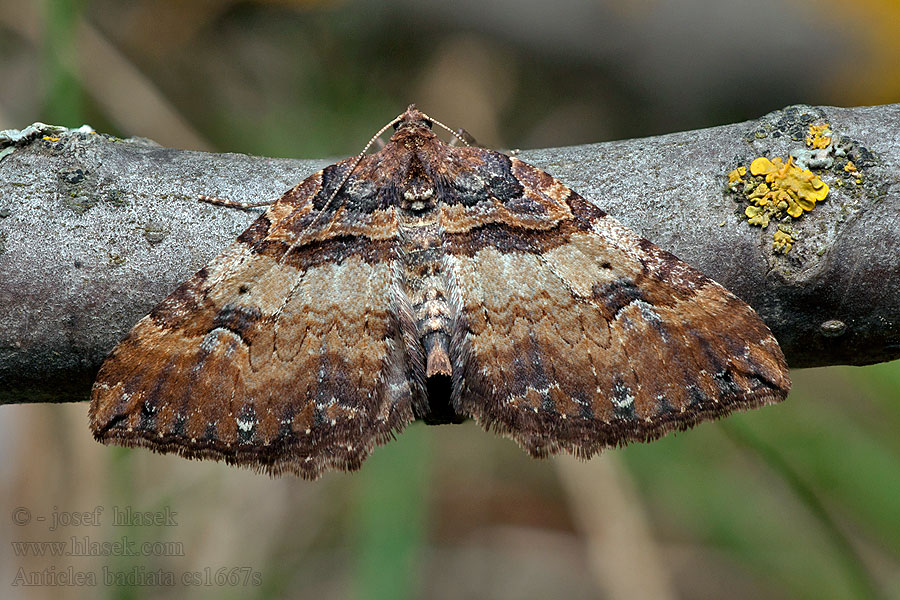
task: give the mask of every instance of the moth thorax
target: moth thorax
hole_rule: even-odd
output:
[[[402,209],[409,210],[415,212],[421,212],[435,207],[434,196],[434,189],[430,182],[421,181],[417,181],[407,187],[402,194]]]

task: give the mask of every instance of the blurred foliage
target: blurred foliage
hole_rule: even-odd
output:
[[[44,78],[46,83],[44,115],[49,123],[76,123],[83,119],[81,87],[66,58],[77,52],[75,41],[76,27],[81,14],[82,2],[70,1],[63,2],[52,0],[44,0],[45,17],[44,50]]]
[[[428,434],[423,425],[417,423],[402,434],[402,440],[379,449],[367,462],[366,468],[360,473],[354,509],[356,518],[354,524],[357,548],[356,597],[387,598],[398,600],[417,597],[415,591],[423,584],[421,575],[429,504],[428,484],[431,464]]]

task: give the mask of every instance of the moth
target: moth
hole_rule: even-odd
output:
[[[163,300],[113,350],[101,367],[91,393],[90,424],[96,440],[196,458],[211,458],[276,474],[290,472],[312,480],[328,469],[356,470],[373,449],[417,419],[433,424],[473,420],[482,427],[513,439],[534,458],[565,451],[586,459],[607,447],[653,439],[729,413],[783,400],[791,387],[784,357],[769,329],[748,305],[691,266],[634,233],[550,175],[513,157],[479,147],[446,144],[431,129],[436,122],[412,105],[388,125],[395,131],[380,151],[343,160],[305,179],[276,201],[223,252]]]

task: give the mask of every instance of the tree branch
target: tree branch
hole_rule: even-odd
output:
[[[697,267],[749,302],[772,328],[792,367],[872,363],[900,358],[900,105],[854,108],[794,106],[754,121],[651,138],[521,152],[520,157],[557,177],[632,228]],[[258,214],[200,204],[195,198],[203,193],[239,201],[269,200],[331,161],[274,159],[232,154],[212,154],[163,148],[145,139],[124,140],[80,130],[36,129],[29,132],[0,132],[0,351],[0,403],[85,401],[98,366],[118,339],[172,289],[218,253]],[[803,143],[810,123],[831,124],[834,165],[814,171],[831,187],[827,199],[788,225],[795,244],[787,255],[772,251],[774,223],[765,230],[748,225],[739,196],[728,191],[727,172],[760,156],[811,158]],[[857,172],[841,169],[848,156],[857,157]]]

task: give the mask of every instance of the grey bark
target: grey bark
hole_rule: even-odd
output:
[[[900,105],[852,108],[793,106],[749,122],[649,138],[521,152],[519,157],[544,169],[641,234],[707,273],[753,306],[775,333],[792,367],[875,363],[900,356]],[[124,140],[83,130],[37,129],[0,135],[0,403],[77,401],[87,399],[92,380],[105,355],[139,318],[234,239],[259,214],[201,204],[196,199],[201,193],[247,202],[277,198],[284,190],[332,161],[275,159],[234,154],[212,154],[164,148],[144,139]],[[773,222],[766,230],[750,226],[742,216],[743,206],[727,188],[727,172],[760,156],[788,156],[791,152],[810,164],[831,188],[827,199],[789,225],[796,243],[787,255],[772,251]],[[834,146],[817,158],[803,148],[808,124],[825,121],[834,130]],[[860,171],[851,174],[841,168],[848,156],[855,158]]]

